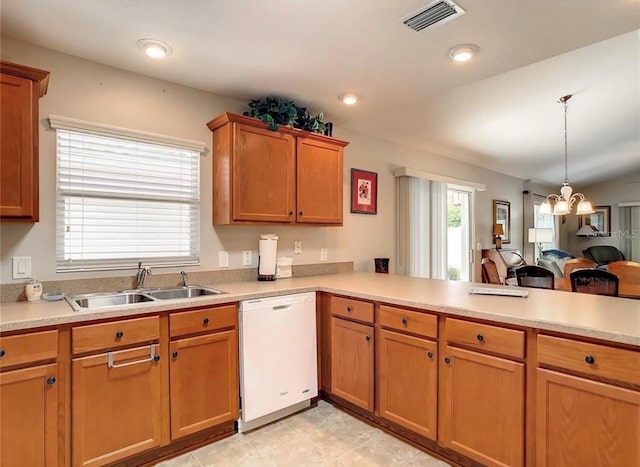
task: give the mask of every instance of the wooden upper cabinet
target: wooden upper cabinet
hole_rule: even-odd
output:
[[[343,147],[349,143],[322,135],[280,126],[279,131],[270,131],[264,123],[254,118],[227,113],[207,123],[213,134],[213,225],[228,224],[293,224],[297,223],[342,225],[343,204]]]
[[[47,92],[49,72],[2,61],[0,67],[0,220],[35,222],[39,221],[38,132],[38,99]]]
[[[299,137],[297,141],[297,223],[343,224],[343,147],[309,138]]]

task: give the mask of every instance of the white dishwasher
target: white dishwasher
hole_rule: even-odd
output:
[[[240,326],[240,376],[241,418],[238,422],[238,432],[245,432],[303,409],[310,406],[310,399],[318,395],[317,372],[316,324],[315,292],[305,293],[250,300],[240,302],[239,322]]]

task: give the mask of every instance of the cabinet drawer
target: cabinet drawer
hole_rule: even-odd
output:
[[[340,316],[369,323],[374,323],[374,310],[373,303],[371,303],[354,299],[341,297],[331,296],[330,307],[332,315]]]
[[[599,377],[608,378],[637,385],[640,385],[640,352],[615,348],[607,346],[542,335],[538,335],[537,342],[538,362]]]
[[[524,332],[490,325],[482,324],[454,319],[447,319],[446,324],[446,338],[448,342],[460,344],[476,349],[500,354],[516,358],[524,358],[525,354],[524,344],[525,340]]]
[[[47,331],[4,337],[0,337],[0,368],[6,368],[11,366],[46,360],[56,359],[58,354],[58,330]]]
[[[437,318],[435,315],[402,309],[385,305],[381,305],[379,309],[379,317],[378,321],[381,326],[411,333],[427,337],[437,338]]]
[[[153,316],[144,318],[124,320],[113,322],[82,326],[72,328],[72,352],[75,354],[108,349],[158,340],[159,336],[159,316]]]
[[[174,337],[226,328],[233,328],[237,327],[238,312],[235,305],[224,306],[192,311],[175,313],[171,314],[169,319],[170,327],[170,336]]]

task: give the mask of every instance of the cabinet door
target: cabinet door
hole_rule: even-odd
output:
[[[1,373],[0,378],[0,463],[3,467],[42,466],[56,466],[58,453],[58,401],[57,364],[46,365]]]
[[[294,222],[295,198],[295,146],[293,136],[240,124],[235,124],[233,151],[232,205],[234,221],[259,221],[289,223]]]
[[[352,322],[340,318],[332,317],[331,332],[331,392],[336,395],[358,406],[370,411],[374,410],[373,374],[374,368],[374,356],[373,327]]]
[[[72,360],[72,457],[74,466],[85,466],[104,465],[160,445],[161,441],[161,419],[163,415],[161,391],[160,365],[157,359],[150,358],[150,345],[133,349],[113,352],[114,368],[108,368],[108,353]],[[154,349],[159,355],[159,345]]]
[[[519,466],[523,464],[524,439],[524,365],[513,361],[447,346],[441,367],[442,371],[441,404],[439,417],[440,425],[440,440],[444,447],[449,448],[489,466]]]
[[[302,223],[337,224],[342,224],[343,220],[343,150],[341,146],[314,140],[310,138],[298,137],[297,142],[297,222]]]
[[[235,330],[176,340],[170,344],[171,360],[170,370],[171,414],[171,434],[174,439],[238,418],[238,375],[237,334]]]
[[[378,336],[377,347],[378,409],[380,416],[405,427],[428,438],[436,440],[437,406],[437,344],[432,341],[380,329]]]
[[[613,386],[551,371],[537,369],[537,401],[536,462],[538,466],[640,466],[640,392]]]
[[[1,102],[0,125],[0,132],[2,136],[0,140],[0,216],[8,218],[20,218],[27,220],[37,221],[38,211],[38,192],[36,138],[37,130],[37,98],[34,94],[34,85],[32,80],[2,73],[0,77],[0,98]]]

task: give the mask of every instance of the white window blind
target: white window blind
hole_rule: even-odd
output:
[[[145,134],[144,141],[135,141],[135,132],[130,131],[121,138],[101,134],[73,131],[57,127],[57,272],[111,269],[122,269],[136,267],[138,261],[158,266],[190,265],[199,263],[199,152],[192,148],[167,145],[165,140],[158,138],[163,144],[149,143],[149,134]]]

